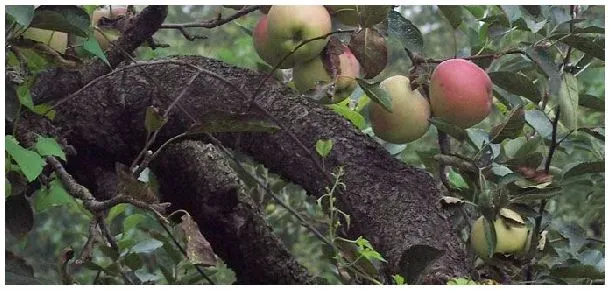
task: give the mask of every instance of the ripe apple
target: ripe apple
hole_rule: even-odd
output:
[[[272,59],[275,63],[269,63],[274,65],[287,55],[303,41],[322,36],[331,32],[331,23],[330,16],[324,7],[311,5],[305,6],[293,6],[273,5],[267,15],[268,24],[267,28],[269,49],[268,53],[273,55]],[[295,64],[308,61],[318,56],[328,41],[328,38],[309,42],[296,50],[294,54],[290,55],[279,68],[293,68]]]
[[[492,103],[492,83],[488,75],[483,70],[473,63],[469,61],[461,59],[453,59],[442,62],[438,65],[431,76],[430,85],[430,103],[432,111],[435,116],[445,120],[462,128],[468,128],[478,123],[487,117],[491,113]]]
[[[356,26],[360,25],[364,27],[370,27],[383,21],[387,16],[392,7],[388,5],[327,5],[326,7],[329,12],[345,25]]]
[[[409,80],[406,76],[400,75],[395,75],[381,82],[380,86],[389,96],[392,100],[392,112],[387,111],[383,106],[377,103],[371,103],[369,108],[370,118],[373,130],[376,136],[386,141],[397,144],[401,144],[413,141],[421,137],[428,131],[429,125],[430,109],[428,101],[422,96],[418,90],[411,90]]]
[[[493,224],[496,234],[496,245],[494,253],[511,254],[519,253],[524,249],[528,239],[528,229],[524,224],[520,225],[523,221],[522,217],[514,211],[503,207],[500,211],[500,215],[510,219],[519,223],[510,222],[510,224],[504,221],[502,217],[498,217],[494,220]],[[478,256],[484,259],[488,259],[488,250],[484,226],[484,216],[481,216],[478,220],[473,223],[471,230],[471,244]]]
[[[32,27],[29,27],[23,34],[23,38],[41,42],[60,53],[65,53],[68,45],[68,35],[67,33],[41,29]]]
[[[110,46],[110,42],[118,39],[120,34],[119,30],[99,27],[102,32],[101,32],[95,28],[94,34],[100,46],[103,50],[107,50]],[[92,14],[91,18],[92,20],[92,26],[98,27],[100,19],[103,17],[111,19],[118,17],[127,13],[127,7],[113,7],[111,14],[111,10],[103,8],[95,10]]]
[[[358,85],[355,79],[359,76],[360,70],[359,64],[355,57],[351,52],[349,48],[345,47],[343,53],[338,56],[339,60],[339,64],[335,86],[335,95],[329,100],[324,102],[336,103],[342,101],[349,96]],[[298,91],[304,93],[315,87],[318,82],[326,83],[332,81],[331,75],[325,67],[321,55],[307,62],[297,64],[294,68],[293,73],[294,84]]]

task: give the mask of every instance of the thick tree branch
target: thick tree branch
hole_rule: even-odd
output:
[[[194,217],[203,234],[209,241],[217,254],[235,271],[239,284],[309,284],[313,279],[303,266],[297,262],[274,234],[271,228],[264,219],[261,211],[247,193],[221,150],[215,146],[194,141],[184,141],[168,146],[152,164],[160,182],[161,190],[165,199],[169,201],[178,209],[185,209]]]
[[[385,150],[342,118],[331,111],[302,97],[297,96],[279,83],[269,81],[255,103],[287,128],[274,134],[260,133],[218,134],[218,138],[226,145],[249,154],[272,170],[302,186],[311,194],[320,196],[328,184],[323,173],[318,171],[315,164],[294,141],[295,136],[307,148],[314,148],[318,139],[331,138],[335,144],[330,155],[324,162],[327,168],[343,165],[346,171],[344,182],[348,190],[337,195],[340,209],[351,215],[352,225],[347,237],[365,236],[388,261],[387,273],[397,273],[401,254],[414,245],[423,244],[443,250],[447,253],[437,261],[424,281],[431,283],[440,283],[449,276],[462,276],[469,272],[458,236],[453,232],[448,214],[439,207],[440,196],[435,180],[423,171],[409,167],[388,155]],[[141,142],[146,136],[143,123],[146,108],[150,102],[153,86],[140,76],[138,68],[125,68],[125,74],[112,74],[93,85],[67,104],[57,107],[57,117],[53,122],[61,126],[61,131],[56,133],[65,136],[77,149],[94,148],[122,163],[129,163],[141,149]],[[240,93],[218,78],[208,74],[202,74],[181,102],[192,116],[200,117],[220,112],[231,114],[246,114],[266,120],[266,115],[257,110],[251,111]],[[250,71],[227,66],[219,62],[197,57],[186,57],[179,60],[220,74],[232,84],[244,91],[254,91],[265,77]],[[166,90],[177,95],[186,84],[193,71],[174,63],[168,63],[147,71],[157,80],[162,81]],[[160,133],[158,146],[164,141],[186,131],[193,122],[182,113],[174,110]],[[116,102],[116,96],[123,93],[121,87],[130,88],[123,103]],[[168,107],[173,100],[154,99],[161,109]],[[33,129],[37,127],[29,114],[23,124],[28,124]],[[40,130],[48,129],[42,120]]]

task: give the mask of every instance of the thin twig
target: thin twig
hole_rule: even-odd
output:
[[[179,24],[165,24],[161,25],[160,29],[182,29],[191,27],[212,28],[220,26],[239,18],[256,10],[260,8],[260,5],[255,5],[251,6],[246,6],[232,15],[226,18],[216,18],[216,19],[203,22],[195,22]]]

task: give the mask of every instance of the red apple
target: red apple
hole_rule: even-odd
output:
[[[484,119],[490,114],[492,106],[492,83],[486,72],[473,63],[469,61],[461,59],[452,59],[443,62],[436,67],[431,77],[430,84],[430,103],[433,114],[449,123],[454,124],[462,128],[468,128],[478,123]]]

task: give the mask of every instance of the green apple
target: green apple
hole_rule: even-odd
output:
[[[383,21],[387,16],[392,7],[388,5],[327,5],[326,7],[328,11],[342,23],[351,26],[356,26],[360,25],[364,27],[370,27]]]
[[[337,76],[335,83],[335,95],[328,100],[324,100],[324,102],[331,103],[336,103],[342,101],[349,96],[358,85],[355,79],[359,76],[360,70],[359,64],[355,57],[351,52],[349,48],[345,47],[343,53],[338,56],[339,60],[339,66]],[[307,62],[297,64],[294,68],[293,73],[294,84],[298,91],[304,93],[315,87],[318,83],[327,83],[333,81],[331,76],[325,66],[321,56],[319,56]]]
[[[449,123],[454,124],[462,128],[468,128],[478,123],[487,117],[491,113],[492,107],[492,98],[493,86],[491,80],[484,70],[480,68],[475,64],[469,61],[461,59],[452,59],[440,63],[435,69],[431,76],[430,85],[430,103],[433,114]]]
[[[273,5],[267,15],[268,24],[267,29],[269,54],[273,55],[271,65],[275,65],[304,41],[325,35],[331,32],[331,23],[330,16],[324,7],[311,5],[307,6],[293,6]],[[328,41],[328,38],[311,41],[300,47],[281,64],[280,68],[293,68],[295,64],[308,61],[318,56]]]
[[[505,222],[502,217],[498,217],[492,222],[496,233],[496,244],[494,253],[511,254],[515,254],[523,251],[527,243],[528,237],[528,229],[525,225],[522,218],[518,213],[506,208],[502,208],[500,211],[500,215],[517,222]],[[473,223],[471,230],[471,245],[478,256],[484,259],[488,259],[488,249],[486,237],[485,238],[484,216],[481,216],[478,220]]]
[[[23,38],[41,42],[45,44],[56,51],[63,54],[66,50],[68,45],[68,35],[67,33],[41,29],[32,27],[29,27],[23,34]]]
[[[430,110],[428,101],[424,98],[418,90],[411,90],[409,80],[406,76],[400,75],[395,75],[381,82],[380,86],[389,96],[392,100],[392,112],[387,111],[383,106],[377,103],[371,103],[369,108],[370,118],[373,130],[376,136],[391,143],[398,144],[404,144],[415,140],[421,137],[428,131],[429,125]]]

